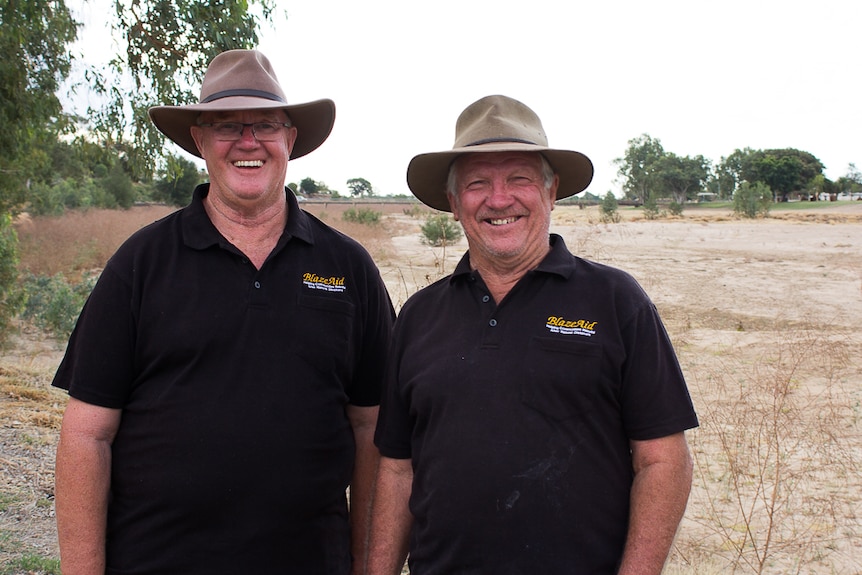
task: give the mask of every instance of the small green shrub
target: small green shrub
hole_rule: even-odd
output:
[[[421,227],[421,231],[423,236],[423,242],[429,245],[437,247],[450,245],[460,240],[462,236],[462,231],[460,227],[450,215],[445,213],[428,215],[425,222]]]
[[[653,220],[658,219],[661,215],[661,211],[655,198],[650,194],[645,200],[643,206],[644,215],[647,220]]]
[[[382,216],[382,212],[377,211],[367,208],[361,208],[357,209],[353,208],[349,208],[342,214],[342,218],[344,221],[357,223],[367,225],[374,225],[378,224]]]
[[[766,217],[772,205],[773,194],[770,188],[766,184],[759,182],[752,184],[744,182],[735,192],[733,198],[733,208],[735,213],[743,217],[749,218]]]
[[[684,205],[680,203],[674,200],[669,203],[668,210],[671,215],[677,216],[681,216],[683,212]]]
[[[622,219],[618,211],[619,205],[616,198],[612,192],[608,191],[605,196],[604,196],[600,205],[601,215],[601,221],[605,223],[617,223]]]
[[[97,275],[86,275],[79,284],[71,284],[60,274],[53,276],[37,276],[30,274],[25,279],[23,283],[23,291],[26,297],[26,302],[22,316],[31,321],[39,328],[49,332],[61,339],[65,339],[71,334],[84,303],[92,290],[98,277]]]
[[[403,211],[404,214],[413,218],[425,217],[428,213],[428,209],[419,204],[413,204],[408,208],[404,208]]]

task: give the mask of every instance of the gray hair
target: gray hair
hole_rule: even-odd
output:
[[[447,196],[453,197],[457,196],[458,163],[459,155],[450,165],[446,185],[446,192]],[[541,170],[545,190],[549,190],[553,184],[555,176],[555,171],[547,159],[543,154],[539,153],[542,165]]]

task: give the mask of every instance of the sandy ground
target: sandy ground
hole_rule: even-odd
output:
[[[682,218],[645,221],[638,211],[624,211],[622,223],[602,224],[597,209],[556,208],[552,225],[575,254],[625,269],[634,275],[656,302],[679,354],[702,425],[688,434],[696,465],[692,497],[667,573],[862,573],[862,434],[862,202],[841,209],[775,213],[766,220],[736,220],[724,211],[691,209]],[[16,496],[0,515],[0,528],[17,533],[35,552],[56,552],[51,505],[52,453],[57,432],[29,421],[7,419],[0,403],[0,479]],[[371,249],[397,307],[417,289],[452,271],[466,247],[465,241],[445,249],[428,247],[420,241],[419,219],[393,211],[385,221],[391,241]],[[0,378],[25,374],[35,387],[46,387],[62,351],[58,345],[24,333],[17,348],[5,351],[0,366]]]

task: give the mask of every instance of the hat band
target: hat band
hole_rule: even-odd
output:
[[[264,91],[249,89],[236,89],[232,90],[227,90],[214,93],[202,100],[201,103],[208,103],[221,98],[236,96],[246,96],[259,97],[280,102],[287,104],[285,99],[273,93]]]
[[[519,143],[533,145],[539,145],[535,143],[536,142],[521,139],[511,138],[489,138],[480,140],[467,144],[463,147],[477,146],[491,143]]]

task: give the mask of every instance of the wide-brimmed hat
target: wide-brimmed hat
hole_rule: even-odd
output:
[[[199,103],[185,106],[157,106],[149,109],[149,116],[158,129],[170,139],[195,156],[201,155],[190,133],[191,126],[195,125],[200,112],[223,112],[239,110],[260,110],[283,109],[289,117],[292,125],[297,128],[297,136],[290,158],[294,159],[307,154],[321,145],[331,132],[335,116],[335,103],[327,98],[299,104],[289,105],[268,58],[257,50],[230,50],[217,55],[210,63],[203,79]]]
[[[521,151],[542,153],[559,176],[557,199],[569,197],[586,189],[593,177],[593,165],[587,156],[575,151],[553,149],[548,147],[547,137],[538,116],[526,105],[514,99],[499,95],[483,97],[466,108],[457,119],[454,145],[452,150],[417,155],[410,161],[407,172],[407,183],[413,194],[426,205],[442,211],[451,211],[445,190],[451,163],[462,154]]]

